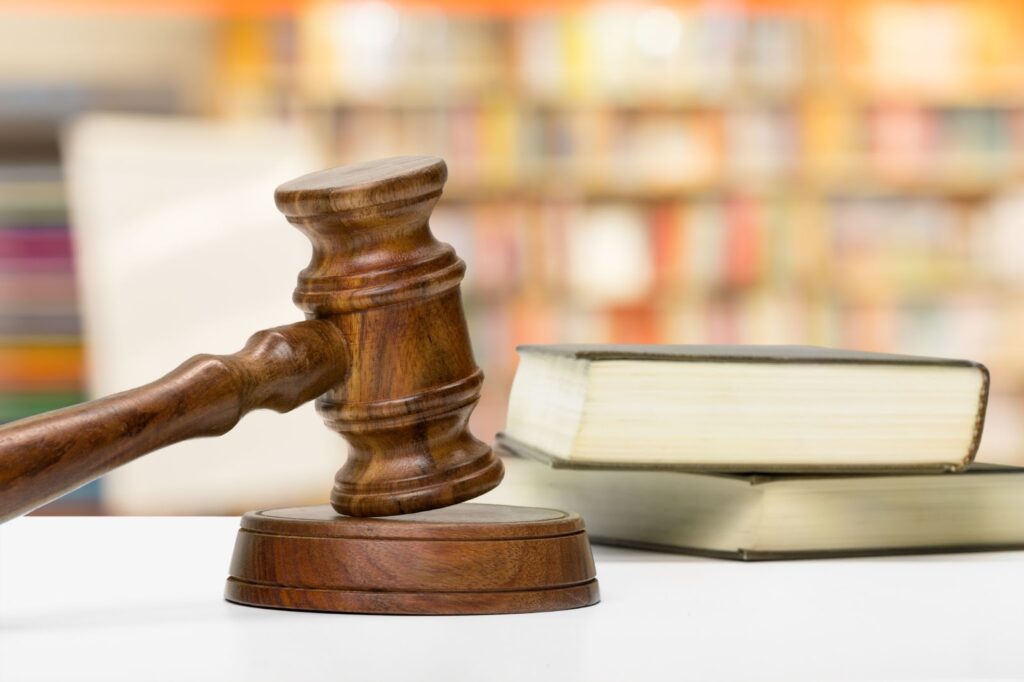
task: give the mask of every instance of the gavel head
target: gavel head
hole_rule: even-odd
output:
[[[483,377],[474,360],[459,292],[465,266],[450,246],[434,239],[427,222],[448,175],[444,160],[431,157],[399,157],[311,173],[280,186],[274,194],[278,208],[313,244],[312,262],[300,273],[293,301],[311,318],[329,320],[338,327],[347,343],[349,369],[344,381],[317,400],[317,408],[328,427],[342,435],[350,445],[348,460],[336,476],[331,503],[339,513],[356,516],[394,515],[436,508],[472,499],[500,483],[504,469],[489,447],[472,436],[466,423],[479,397]]]

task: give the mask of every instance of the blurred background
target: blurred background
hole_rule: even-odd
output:
[[[1024,5],[980,0],[793,2],[377,2],[53,1],[0,4],[0,421],[12,420],[153,380],[194,352],[234,352],[254,330],[300,319],[289,299],[295,276],[308,258],[308,243],[275,212],[274,185],[322,166],[402,154],[436,154],[448,160],[450,180],[431,225],[469,264],[463,295],[478,362],[488,378],[473,420],[475,435],[488,440],[501,428],[519,343],[788,343],[971,358],[993,371],[990,409],[979,460],[1024,465],[1024,41]],[[225,513],[282,503],[324,501],[345,449],[307,406],[294,416],[251,415],[237,436],[176,446],[140,461],[49,506],[56,513]]]

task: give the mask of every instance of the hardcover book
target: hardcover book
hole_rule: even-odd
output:
[[[988,369],[976,362],[796,346],[633,346],[564,345],[519,347],[521,358],[512,387],[506,430],[500,437],[504,442],[554,462],[593,467],[640,466],[699,471],[782,472],[958,471],[974,459],[981,437],[989,387]]]
[[[1010,549],[1024,548],[1024,468],[972,463],[963,474],[837,475],[731,475],[673,471],[579,468],[568,462],[556,468],[520,457],[504,457],[507,475],[494,500],[505,503],[570,509],[582,515],[592,542],[745,560],[805,558],[837,556]]]

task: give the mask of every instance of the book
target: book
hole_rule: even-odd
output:
[[[520,362],[512,385],[506,430],[499,437],[515,449],[527,449],[547,459],[605,466],[643,465],[719,471],[780,472],[917,470],[958,471],[974,458],[982,432],[989,385],[988,369],[976,362],[798,346],[535,345],[519,347]]]
[[[841,475],[732,475],[671,471],[580,468],[568,463],[556,468],[518,457],[505,456],[506,477],[492,501],[572,510],[581,514],[593,542],[745,560],[1007,549],[1024,548],[1024,468],[974,463],[963,474]]]

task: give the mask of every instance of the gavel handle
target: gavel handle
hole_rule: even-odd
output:
[[[222,434],[234,427],[245,413],[261,407],[284,413],[320,395],[343,380],[349,367],[347,349],[340,331],[328,321],[312,320],[254,333],[242,350],[232,355],[196,355],[156,382],[97,400],[29,418],[0,427],[0,523],[28,512],[150,451],[187,439]]]

